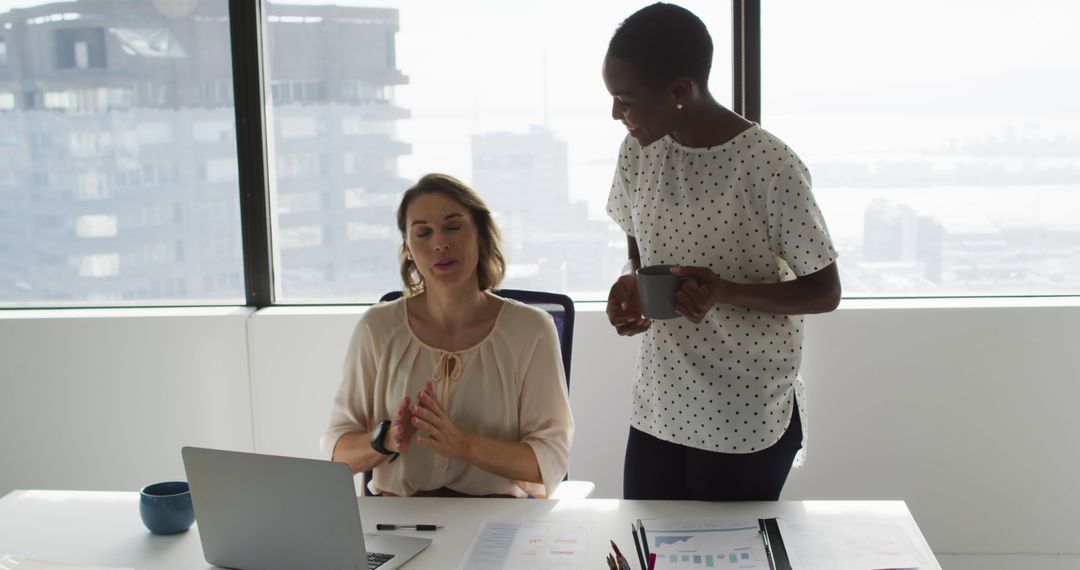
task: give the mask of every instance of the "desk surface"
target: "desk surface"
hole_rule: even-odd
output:
[[[931,569],[941,570],[903,501],[811,501],[764,503],[710,503],[686,501],[632,501],[612,499],[561,500],[425,498],[396,498],[366,497],[358,499],[365,532],[374,532],[378,522],[443,524],[442,530],[414,534],[434,539],[433,544],[405,566],[409,569],[456,568],[482,519],[522,519],[588,522],[591,529],[589,560],[597,560],[596,568],[604,568],[602,559],[609,550],[608,539],[613,537],[626,552],[634,550],[627,523],[638,518],[776,517],[821,512],[887,517],[912,530],[924,558],[929,561]],[[197,525],[183,535],[155,536],[146,531],[139,516],[139,495],[133,492],[49,491],[13,491],[0,500],[0,556],[7,554],[74,564],[153,569],[211,568],[203,558]]]

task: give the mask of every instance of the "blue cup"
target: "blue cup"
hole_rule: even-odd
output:
[[[195,519],[190,493],[189,483],[181,481],[154,483],[141,489],[140,494],[140,515],[145,525],[152,533],[164,535],[180,533],[188,530],[193,523]]]

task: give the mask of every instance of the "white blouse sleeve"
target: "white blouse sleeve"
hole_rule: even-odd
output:
[[[320,447],[323,458],[331,459],[338,439],[343,435],[350,432],[365,432],[371,430],[370,419],[373,414],[373,395],[376,371],[374,350],[371,333],[363,317],[356,327],[352,336],[343,367],[343,379],[332,405],[329,427],[320,439]]]
[[[633,140],[628,134],[619,148],[619,154],[611,188],[606,206],[607,212],[612,220],[629,236],[635,236],[632,213],[633,209],[633,194],[631,190],[631,177],[636,175],[632,169],[638,158],[637,153],[633,146]]]
[[[837,253],[833,245],[822,213],[813,195],[810,173],[802,162],[792,157],[773,177],[767,195],[763,198],[768,205],[770,249],[788,264],[795,274],[801,276],[810,274],[825,268],[837,259]]]
[[[542,477],[542,485],[520,481],[515,482],[531,496],[542,498],[550,496],[567,472],[574,429],[566,388],[565,377],[557,333],[551,319],[545,315],[531,353],[521,360],[524,370],[520,398],[518,423],[521,440],[533,449]]]

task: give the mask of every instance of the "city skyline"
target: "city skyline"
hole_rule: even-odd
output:
[[[400,49],[415,2],[398,9],[270,3],[267,16],[267,52],[276,281],[279,302],[366,301],[399,287],[396,259],[400,241],[393,215],[401,192],[423,172],[444,171],[471,183],[491,205],[508,241],[508,287],[559,289],[581,299],[601,300],[625,260],[625,239],[603,212],[622,126],[604,115],[611,99],[593,84],[579,102],[567,102],[568,84],[600,75],[587,60],[567,71],[566,52],[533,45],[523,63],[534,84],[522,101],[461,103],[487,84],[459,58],[473,47],[453,47],[432,60],[447,67],[430,75],[431,62],[414,68],[416,48]],[[164,15],[149,4],[114,0],[78,1],[0,12],[0,115],[18,126],[0,135],[0,304],[242,301],[243,292],[227,16],[224,1],[175,4],[193,10]],[[1036,294],[1080,291],[1080,221],[1080,121],[1071,113],[1002,116],[866,115],[766,115],[766,125],[802,155],[814,177],[815,191],[838,248],[846,295]],[[415,93],[434,90],[450,96],[433,106]],[[859,138],[848,140],[820,136],[830,128]],[[431,87],[451,76],[464,90]],[[726,76],[729,62],[717,60],[714,78]],[[594,37],[589,49],[604,49]]]

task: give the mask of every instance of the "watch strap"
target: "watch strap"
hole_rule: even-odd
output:
[[[383,455],[397,455],[397,453],[392,451],[385,447],[385,440],[389,431],[391,420],[383,420],[378,424],[371,440],[371,444],[373,449]]]

